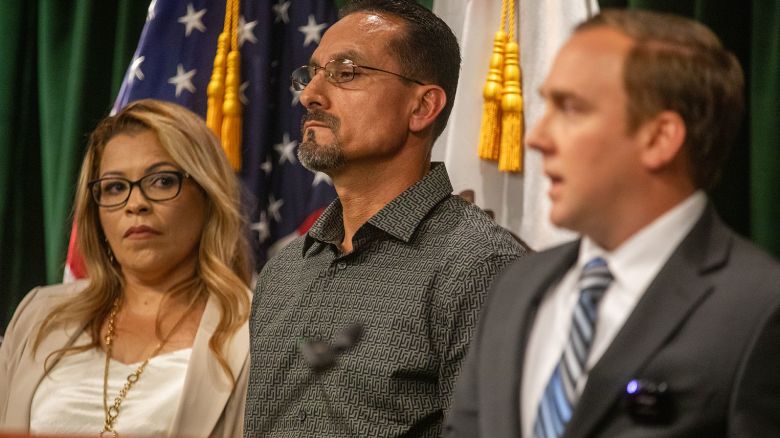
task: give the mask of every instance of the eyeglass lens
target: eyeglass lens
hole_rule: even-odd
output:
[[[302,91],[312,80],[319,70],[323,70],[328,81],[335,83],[341,83],[350,81],[354,78],[355,68],[354,64],[350,61],[346,60],[331,60],[322,67],[314,65],[304,66],[294,70],[291,77],[294,88],[298,91]]]
[[[125,203],[129,198],[133,186],[138,185],[145,197],[152,201],[162,201],[171,199],[177,196],[181,187],[182,177],[179,173],[169,172],[160,172],[147,175],[136,181],[132,182],[126,179],[117,177],[102,178],[93,185],[93,196],[98,204],[102,206],[116,206]]]

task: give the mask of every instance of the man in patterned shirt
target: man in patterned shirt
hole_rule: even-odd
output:
[[[339,196],[305,235],[292,242],[264,268],[257,285],[251,317],[251,368],[245,419],[245,436],[300,437],[439,436],[443,417],[450,404],[452,390],[488,288],[500,270],[525,252],[519,244],[479,209],[451,194],[452,188],[444,164],[429,162],[432,145],[446,125],[456,90],[460,58],[456,37],[442,20],[413,1],[373,0],[350,3],[342,12],[342,18],[325,33],[309,64],[293,72],[293,86],[301,90],[300,101],[308,110],[302,125],[304,139],[298,151],[301,162],[310,169],[330,175]]]

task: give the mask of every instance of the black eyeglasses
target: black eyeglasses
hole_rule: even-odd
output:
[[[344,83],[353,80],[357,72],[358,68],[386,73],[420,85],[427,85],[422,82],[399,74],[378,68],[359,65],[354,64],[353,61],[346,59],[335,59],[328,62],[323,66],[311,65],[302,66],[296,69],[292,72],[291,79],[293,88],[297,91],[302,91],[313,79],[320,70],[324,71],[326,79],[332,83]]]
[[[133,187],[138,186],[145,198],[151,201],[166,201],[177,197],[180,193],[183,179],[191,177],[187,174],[177,171],[165,171],[148,174],[135,181],[120,177],[107,177],[94,180],[88,182],[94,201],[101,207],[106,208],[124,206],[130,197]]]

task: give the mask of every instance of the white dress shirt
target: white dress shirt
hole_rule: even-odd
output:
[[[539,403],[551,375],[561,356],[568,339],[572,314],[580,293],[577,286],[578,280],[584,265],[596,256],[605,259],[614,278],[600,302],[595,334],[586,366],[586,371],[577,383],[577,391],[581,393],[587,379],[587,373],[599,360],[621,328],[652,281],[684,238],[690,231],[704,211],[707,202],[705,193],[698,191],[636,233],[612,252],[602,249],[586,236],[582,239],[578,260],[558,283],[553,285],[543,298],[537,313],[526,350],[523,366],[521,401],[521,428],[524,437],[531,437]]]
[[[30,420],[30,433],[36,435],[70,435],[97,436],[103,427],[105,416],[103,401],[103,382],[105,363],[105,351],[96,348],[63,357],[38,386],[32,402]],[[115,428],[120,436],[164,436],[168,434],[179,404],[192,348],[185,348],[153,357],[136,383],[128,392],[120,407],[120,413],[116,419]],[[141,363],[126,364],[110,360],[107,399],[109,406],[113,405],[114,399],[127,381],[127,376],[136,370]]]

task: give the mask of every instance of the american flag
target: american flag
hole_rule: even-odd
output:
[[[251,240],[258,270],[282,246],[307,230],[323,209],[336,196],[331,182],[325,174],[314,174],[299,165],[296,154],[300,136],[300,119],[304,111],[290,82],[290,74],[296,67],[307,64],[325,29],[337,19],[337,11],[333,2],[328,0],[242,0],[240,4],[239,41],[241,56],[241,99],[243,106],[242,166],[239,175],[246,189],[245,211],[250,220]],[[136,99],[154,98],[175,102],[189,108],[205,118],[207,106],[206,87],[210,79],[218,35],[224,26],[225,0],[152,0],[138,46],[126,74],[114,106],[114,112]],[[68,267],[76,267],[71,274],[77,278],[84,275],[74,257],[76,253],[69,248]]]

